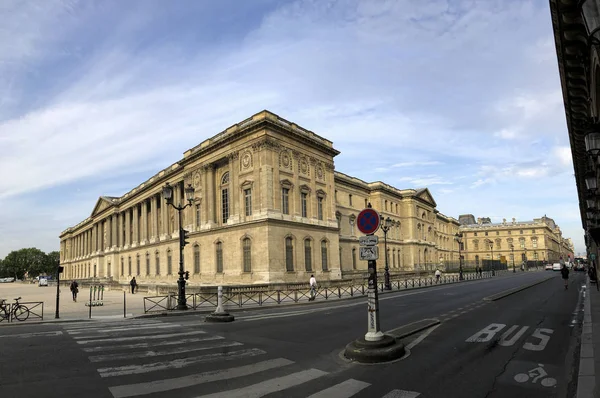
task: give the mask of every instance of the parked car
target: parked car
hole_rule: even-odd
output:
[[[39,285],[38,285],[39,287],[46,286],[47,288],[48,284],[48,280],[45,278],[40,278],[39,281]]]
[[[545,266],[545,270],[553,270],[553,268],[552,264],[548,263]]]
[[[554,263],[552,266],[552,270],[555,271],[560,271],[562,267],[563,266],[559,263]]]
[[[8,277],[6,278],[0,278],[0,283],[10,283],[15,281],[15,278],[13,277]]]

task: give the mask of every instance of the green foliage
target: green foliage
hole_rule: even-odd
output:
[[[14,277],[18,279],[23,279],[26,272],[28,273],[28,277],[32,278],[41,274],[55,275],[57,267],[59,263],[59,252],[54,251],[47,254],[36,248],[26,248],[10,252],[3,260],[0,260],[0,277]]]

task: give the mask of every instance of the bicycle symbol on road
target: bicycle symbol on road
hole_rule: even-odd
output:
[[[523,373],[516,374],[514,377],[514,380],[520,383],[524,383],[529,381],[531,378],[531,383],[537,383],[538,380],[541,379],[540,384],[545,387],[552,387],[556,385],[557,381],[556,379],[549,377],[544,377],[549,375],[547,373],[543,368],[544,364],[538,364],[539,366],[528,371],[527,374]]]

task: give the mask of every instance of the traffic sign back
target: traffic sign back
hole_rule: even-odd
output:
[[[375,210],[371,208],[364,208],[359,214],[357,218],[357,224],[359,231],[367,235],[372,234],[378,230],[380,225],[380,217],[379,213]]]

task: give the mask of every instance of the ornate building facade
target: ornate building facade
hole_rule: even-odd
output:
[[[502,223],[492,223],[489,218],[480,218],[475,221],[474,215],[466,214],[459,217],[461,224],[461,232],[463,236],[463,245],[462,256],[468,263],[481,266],[483,261],[492,259],[507,264],[510,268],[514,263],[518,266],[524,262],[532,262],[541,264],[545,262],[558,262],[561,258],[565,261],[573,260],[574,249],[571,239],[563,238],[560,228],[555,224],[554,220],[545,216],[529,221],[517,221],[513,218],[509,223],[504,219]]]
[[[313,273],[321,280],[335,280],[352,273],[366,270],[367,262],[359,260],[358,230],[355,224],[358,213],[369,203],[390,221],[387,236],[387,261],[391,270],[415,270],[428,264],[458,260],[458,247],[454,237],[459,227],[458,221],[439,212],[428,189],[398,189],[381,182],[368,183],[334,170],[334,157],[339,154],[330,141],[267,111],[263,111],[231,127],[184,153],[183,158],[120,197],[100,197],[89,217],[60,234],[61,263],[65,266],[66,277],[81,279],[96,277],[126,282],[134,275],[142,283],[174,283],[178,277],[179,245],[179,227],[177,214],[161,197],[162,187],[167,183],[174,187],[174,202],[185,204],[184,189],[189,184],[195,188],[195,198],[192,206],[183,211],[182,227],[190,232],[189,244],[184,249],[184,268],[190,272],[190,284],[197,285],[305,282]],[[380,252],[384,254],[384,239],[380,239]],[[379,263],[382,268],[385,258],[382,254]]]

